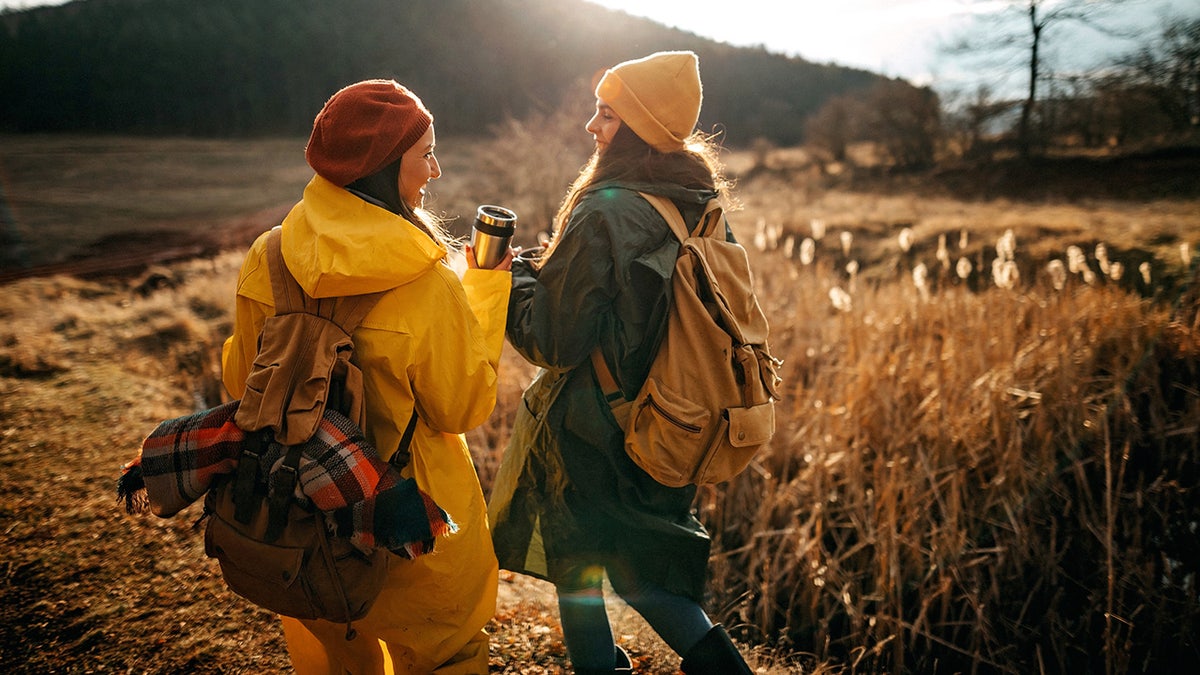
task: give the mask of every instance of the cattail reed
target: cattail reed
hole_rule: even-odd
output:
[[[944,233],[939,234],[937,248],[935,256],[937,260],[941,263],[943,269],[949,269],[951,260],[949,252],[947,247],[946,234]]]
[[[973,270],[973,266],[970,260],[965,257],[960,257],[956,264],[956,274],[960,279],[965,280],[969,278]]]
[[[841,287],[835,286],[830,288],[829,292],[829,296],[832,306],[837,310],[841,312],[850,312],[853,308],[853,301],[851,295]]]
[[[913,268],[912,275],[913,283],[917,290],[922,301],[929,301],[931,293],[929,285],[929,276],[928,269],[924,263],[919,263]]]
[[[1111,262],[1109,259],[1106,245],[1102,242],[1097,244],[1094,250],[1094,256],[1100,269],[1101,273],[1107,276],[1110,274],[1110,266]]]
[[[800,248],[800,260],[803,265],[809,265],[814,261],[816,249],[814,239],[806,237],[802,242]]]
[[[1124,274],[1125,266],[1119,261],[1114,261],[1109,266],[1109,277],[1115,281],[1120,281]]]
[[[1055,290],[1061,291],[1065,286],[1068,274],[1066,267],[1060,259],[1052,259],[1047,264],[1046,268],[1048,275]]]
[[[1082,249],[1076,245],[1072,245],[1067,248],[1066,253],[1068,268],[1072,274],[1082,274],[1087,267],[1087,261]]]
[[[810,220],[810,228],[812,239],[816,241],[819,241],[823,239],[826,233],[826,222],[822,219],[814,218]]]

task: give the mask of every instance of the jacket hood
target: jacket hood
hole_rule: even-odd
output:
[[[306,293],[315,298],[336,297],[389,290],[408,283],[441,262],[448,252],[421,229],[402,217],[369,203],[319,176],[313,177],[304,190],[303,199],[291,211],[282,223],[282,253],[287,266]]]

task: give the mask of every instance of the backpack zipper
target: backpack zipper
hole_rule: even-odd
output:
[[[690,433],[698,433],[702,431],[702,427],[682,421],[667,410],[655,401],[653,396],[647,396],[646,401],[646,405],[650,405],[658,414],[672,424]]]

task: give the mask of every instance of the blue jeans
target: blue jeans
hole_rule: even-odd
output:
[[[626,603],[633,607],[676,653],[682,655],[701,640],[714,625],[699,604],[690,598],[672,593],[653,583],[639,579],[632,573],[613,566],[595,566],[581,567],[572,584],[559,584],[556,589],[564,640],[574,668],[611,669],[615,662],[616,646],[606,611],[602,586],[605,570],[614,589]]]

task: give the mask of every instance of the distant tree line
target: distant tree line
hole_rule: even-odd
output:
[[[869,144],[881,154],[883,164],[905,169],[922,169],[949,158],[987,159],[1008,155],[1036,158],[1058,150],[1125,151],[1187,146],[1200,148],[1200,18],[1166,18],[1159,33],[1146,36],[1141,47],[1083,73],[1057,74],[1044,66],[1029,67],[1029,95],[1021,99],[1000,99],[986,85],[946,103],[932,92],[882,80],[864,89],[831,96],[806,122],[805,143],[826,161],[846,162],[856,144]],[[1037,63],[1036,42],[1032,42],[1030,62]],[[1032,10],[1039,4],[1024,0]]]
[[[324,100],[341,86],[367,77],[393,77],[417,91],[435,113],[440,130],[451,133],[482,133],[511,117],[521,117],[557,106],[565,92],[607,65],[662,49],[692,49],[700,55],[706,92],[700,128],[726,130],[726,143],[745,144],[760,137],[785,146],[803,141],[804,121],[829,99],[888,80],[866,71],[812,63],[754,48],[736,48],[577,0],[204,0],[77,0],[66,5],[0,13],[0,132],[78,132],[235,136],[306,133]]]

